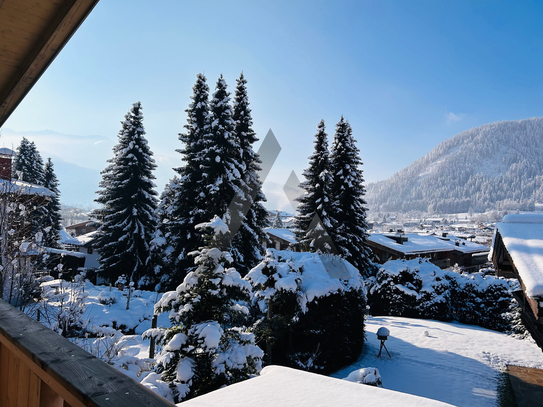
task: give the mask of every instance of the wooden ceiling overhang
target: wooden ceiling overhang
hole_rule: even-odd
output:
[[[68,41],[98,2],[98,0],[0,0],[0,127],[1,127]]]

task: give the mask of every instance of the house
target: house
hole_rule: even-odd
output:
[[[72,236],[76,237],[92,232],[96,231],[98,229],[98,225],[96,221],[93,221],[90,220],[76,224],[68,226],[65,228],[68,233]]]
[[[522,320],[539,346],[543,348],[543,214],[511,214],[505,216],[501,223],[497,223],[492,246],[491,257],[498,276],[518,279],[522,289],[513,293],[522,308]]]
[[[386,233],[384,234],[377,233],[369,235],[366,244],[373,252],[375,261],[382,264],[389,260],[404,259],[413,259],[418,257],[429,258],[431,262],[441,268],[447,268],[456,264],[468,271],[476,271],[487,262],[489,248],[479,244],[472,242],[444,233],[438,235],[432,234],[404,233]]]
[[[271,244],[264,242],[264,247],[273,248],[279,250],[288,250],[297,251],[296,248],[297,242],[293,231],[289,229],[283,229],[265,228],[264,230],[268,237],[271,242]]]

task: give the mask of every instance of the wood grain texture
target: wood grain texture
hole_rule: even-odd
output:
[[[105,407],[118,406],[134,407],[139,406],[172,406],[172,404],[157,395],[127,376],[119,372],[111,366],[99,360],[57,334],[38,323],[0,299],[0,342],[9,349],[9,358],[19,360],[24,364],[49,387],[72,407],[95,406]]]

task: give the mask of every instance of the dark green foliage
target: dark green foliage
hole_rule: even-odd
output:
[[[304,251],[320,251],[326,253],[336,253],[336,248],[329,236],[329,232],[337,223],[331,216],[336,213],[332,206],[334,202],[332,191],[333,176],[330,172],[330,166],[327,136],[324,122],[322,119],[316,129],[314,153],[310,156],[309,166],[303,173],[305,180],[299,185],[306,193],[297,199],[300,203],[297,209],[298,214],[295,219],[296,237]]]
[[[277,364],[315,372],[328,373],[354,362],[360,354],[364,341],[364,314],[367,300],[361,289],[345,284],[344,289],[327,293],[313,299],[304,306],[306,300],[303,281],[304,269],[298,269],[287,259],[276,259],[273,251],[268,251],[266,258],[248,274],[247,278],[252,283],[255,294],[253,298],[253,312],[257,322],[254,327],[259,346],[265,350],[265,359],[268,364]],[[275,289],[277,283],[285,278],[296,281],[297,289]]]
[[[118,136],[118,143],[113,149],[114,157],[107,161],[111,164],[102,172],[102,180],[100,184],[99,197],[95,200],[103,206],[96,214],[102,224],[94,244],[101,256],[99,272],[112,283],[123,274],[138,285],[143,277],[142,283],[146,286],[150,285],[149,281],[154,275],[154,265],[150,264],[150,244],[156,229],[156,213],[157,207],[156,194],[152,180],[156,178],[152,173],[156,166],[146,140],[141,109],[141,102],[136,102],[126,116]]]
[[[15,159],[13,165],[13,178],[38,185],[44,185],[44,165],[41,156],[36,147],[35,143],[23,137],[21,142],[17,149]]]
[[[258,140],[252,126],[253,125],[246,86],[247,82],[242,73],[237,81],[235,96],[233,104],[233,118],[235,125],[234,130],[241,150],[240,165],[243,193],[243,197],[238,193],[236,197],[236,201],[240,200],[242,213],[244,217],[238,230],[231,230],[235,233],[232,243],[232,250],[235,266],[243,276],[261,260],[264,250],[262,243],[267,239],[263,229],[268,225],[267,212],[262,203],[267,201],[262,191],[262,183],[258,175],[261,162],[260,158],[253,148],[254,143]]]
[[[365,192],[364,181],[361,168],[362,164],[350,124],[342,117],[336,126],[336,130],[330,153],[330,167],[333,178],[332,182],[331,195],[334,199],[332,206],[335,220],[332,228],[328,231],[339,253],[359,270],[366,277],[371,269],[371,252],[364,244],[367,238],[366,203],[363,198]]]
[[[60,209],[61,211],[59,185],[58,180],[54,172],[54,167],[50,158],[48,158],[44,170],[44,182],[43,186],[45,187],[55,194],[45,206],[45,215],[42,219],[44,231],[43,232],[42,245],[45,247],[58,248],[59,244],[58,241],[60,237],[59,233],[61,229],[60,220],[61,220]]]
[[[203,156],[204,143],[210,137],[209,95],[209,89],[204,75],[198,73],[196,82],[193,88],[192,102],[186,110],[188,117],[185,127],[186,132],[179,134],[179,140],[183,142],[183,149],[177,150],[182,156],[184,166],[175,169],[179,175],[179,179],[174,179],[164,192],[161,208],[160,226],[165,238],[172,249],[162,271],[161,284],[160,290],[171,290],[176,288],[182,281],[188,270],[194,268],[194,258],[187,255],[203,246],[203,240],[201,235],[195,231],[195,226],[211,218],[213,214],[208,214],[205,207],[208,198],[201,168]]]
[[[157,361],[157,372],[161,374],[161,379],[169,383],[175,402],[189,399],[248,378],[259,371],[262,351],[254,345],[254,336],[241,326],[247,322],[247,309],[243,304],[250,299],[250,286],[235,269],[224,268],[231,260],[231,256],[214,246],[221,245],[221,232],[205,239],[211,244],[202,249],[195,261],[196,269],[188,273],[176,292],[167,293],[157,306],[161,311],[170,310],[172,326],[158,342],[163,345],[163,350]]]
[[[512,298],[507,281],[491,276],[486,276],[476,273],[470,275],[441,270],[424,259],[406,261],[398,260],[385,263],[376,276],[367,280],[368,289],[368,300],[372,315],[388,315],[415,318],[424,318],[445,321],[455,320],[462,323],[471,324],[503,332],[515,331],[515,309],[512,309]]]

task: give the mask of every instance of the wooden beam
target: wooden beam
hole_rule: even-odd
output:
[[[6,84],[0,91],[0,127],[1,127],[65,45],[98,2],[98,0],[56,0],[42,3],[56,9],[52,19],[36,37],[30,50],[26,55],[18,70],[7,80]],[[15,4],[12,9],[16,9],[16,13],[11,21],[20,30],[25,28],[25,24],[19,24],[16,19],[24,21],[25,13],[31,14],[36,12],[29,3],[27,8],[16,4],[17,0],[0,1],[0,10],[8,8],[8,3]]]
[[[11,400],[11,391],[15,398],[18,392],[17,385],[11,390],[12,373],[17,380],[19,373],[18,366],[23,364],[41,380],[41,399],[52,397],[43,392],[46,385],[68,405],[74,407],[136,407],[140,406],[173,407],[172,404],[109,365],[96,358],[56,333],[48,329],[0,299],[0,368],[5,369],[5,348],[9,351],[8,401]],[[1,370],[0,379],[5,380],[5,371]]]

